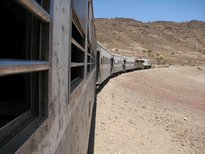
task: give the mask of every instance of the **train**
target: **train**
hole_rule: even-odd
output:
[[[97,73],[97,79],[96,77],[97,85],[103,84],[102,83],[107,79],[112,76],[118,74],[126,72],[134,71],[135,70],[148,69],[152,67],[152,65],[149,59],[132,57],[125,56],[113,53],[112,53],[104,46],[99,42],[97,42],[97,56],[96,61],[97,61],[96,65]]]
[[[115,74],[122,73],[139,69],[149,68],[151,65],[145,66],[145,60],[139,58],[122,56],[112,53],[97,41],[94,21],[93,0],[59,0],[0,0],[0,10],[1,22],[0,29],[1,33],[0,60],[0,86],[1,90],[0,103],[0,153],[4,153],[9,154],[16,153],[20,154],[24,153],[61,154],[67,153],[72,154],[80,154],[87,153],[88,149],[93,107],[96,102],[96,85],[102,84],[106,79]]]

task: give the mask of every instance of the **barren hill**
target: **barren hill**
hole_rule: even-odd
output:
[[[159,21],[155,22],[144,23],[133,19],[119,18],[113,19],[95,19],[96,30],[97,34],[97,38],[102,44],[113,52],[118,53],[124,55],[130,55],[138,57],[143,57],[150,58],[154,64],[165,64],[196,65],[205,63],[205,22],[197,21],[193,21],[180,23]]]

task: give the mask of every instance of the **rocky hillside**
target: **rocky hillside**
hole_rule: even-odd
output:
[[[169,64],[192,65],[205,64],[205,22],[197,21],[193,21],[180,23],[159,21],[155,22],[144,23],[133,19],[119,18],[113,19],[95,19],[95,21],[97,36],[98,41],[102,43],[106,47],[112,51],[112,52],[124,55],[130,55],[138,57],[143,57],[151,59],[154,64]]]

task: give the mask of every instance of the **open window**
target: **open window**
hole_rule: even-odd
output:
[[[83,31],[78,20],[77,16],[76,16],[74,11],[72,11],[72,31],[71,48],[71,91],[75,89],[83,79],[84,78],[85,60],[85,37],[83,33]]]
[[[90,45],[88,45],[87,50],[87,76],[91,70],[91,57],[92,59],[91,54],[91,50]]]
[[[45,2],[37,1],[27,1],[19,0],[18,2],[10,0],[0,0],[0,16],[1,20],[0,29],[1,44],[0,49],[0,88],[1,92],[0,101],[0,154],[5,145],[12,139],[18,137],[18,133],[20,132],[35,119],[41,117],[47,117],[48,88],[48,74],[49,66],[48,62],[49,46],[49,24],[50,19],[49,14],[49,0]]]
[[[94,69],[95,65],[95,60],[93,59],[95,59],[93,50],[91,49],[90,45],[88,45],[87,50],[87,75]]]

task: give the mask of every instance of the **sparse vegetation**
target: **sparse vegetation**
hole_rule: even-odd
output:
[[[205,64],[205,37],[204,33],[205,29],[205,22],[194,21],[181,23],[159,21],[155,22],[144,23],[133,19],[119,18],[112,19],[96,19],[95,22],[97,35],[97,39],[103,44],[106,44],[106,47],[114,52],[121,53],[124,55],[136,55],[136,57],[141,57],[150,58],[153,64],[162,63],[181,64],[186,65],[201,64]],[[191,58],[191,63],[186,60]],[[120,49],[115,51],[116,48]],[[193,32],[193,27],[195,28]],[[198,58],[195,57],[198,56]]]
[[[151,54],[153,51],[152,50],[148,50],[147,53]]]
[[[157,52],[156,55],[158,57],[161,55]]]

